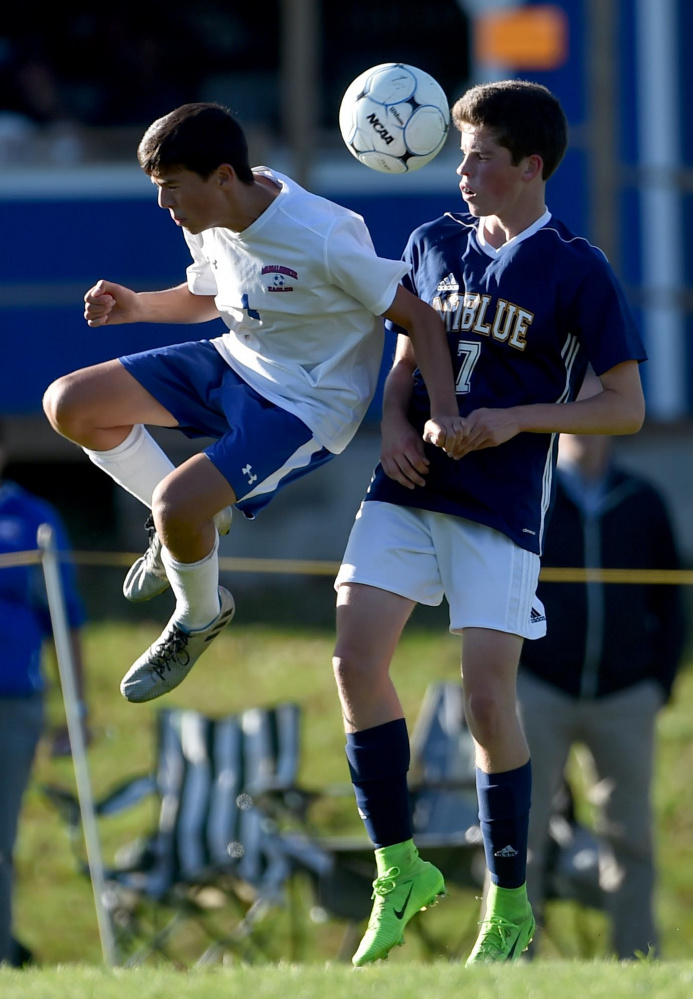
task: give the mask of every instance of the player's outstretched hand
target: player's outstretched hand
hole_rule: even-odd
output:
[[[451,457],[456,459],[462,456],[465,450],[464,445],[467,433],[467,427],[466,420],[458,415],[454,417],[429,419],[424,426],[423,440],[441,448]]]
[[[85,303],[84,316],[90,327],[99,327],[107,324],[111,325],[136,321],[137,293],[121,285],[101,279],[85,293],[84,299]]]
[[[386,475],[409,489],[413,489],[417,486],[424,486],[429,463],[424,451],[423,440],[412,425],[407,423],[395,429],[383,427],[383,434],[380,460]]]
[[[519,431],[518,423],[512,408],[504,409],[479,408],[467,416],[465,421],[467,429],[465,437],[460,443],[456,457],[460,457],[469,452],[500,445],[514,437]]]

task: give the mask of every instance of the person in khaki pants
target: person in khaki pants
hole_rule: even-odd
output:
[[[564,778],[564,769],[571,746],[581,742],[592,757],[595,784],[590,793],[598,813],[599,877],[605,909],[612,919],[612,950],[622,959],[660,951],[653,910],[655,880],[651,796],[657,713],[669,699],[682,652],[685,626],[680,589],[674,585],[578,583],[545,583],[537,591],[546,608],[548,625],[546,638],[524,645],[518,680],[519,713],[533,761],[533,789],[528,842],[528,892],[540,926],[545,900],[546,849],[553,800]],[[663,499],[653,486],[614,464],[610,437],[570,435],[560,438],[556,503],[547,532],[544,566],[675,569],[680,562],[671,523]]]

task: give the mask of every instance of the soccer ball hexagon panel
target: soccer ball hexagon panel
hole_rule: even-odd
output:
[[[440,84],[429,74],[415,67],[399,63],[387,63],[370,68],[356,78],[346,90],[340,106],[339,123],[341,134],[348,149],[361,163],[379,172],[401,174],[416,170],[430,162],[443,147],[449,129],[450,115],[448,100]]]

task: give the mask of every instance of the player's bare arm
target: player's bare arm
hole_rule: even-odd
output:
[[[437,313],[427,304],[400,285],[391,306],[385,314],[386,318],[407,330],[425,383],[430,401],[431,417],[435,419],[457,418],[458,411],[453,370],[444,325]]]
[[[185,324],[204,322],[220,317],[212,296],[193,295],[185,283],[170,289],[151,292],[138,292],[110,281],[101,280],[85,293],[84,317],[90,327],[140,322]]]
[[[615,436],[635,433],[641,428],[645,414],[645,404],[637,361],[629,360],[616,366],[599,376],[603,391],[587,399],[565,404],[537,404],[500,409],[479,409],[467,416],[468,435],[461,447],[462,453],[500,445],[520,432],[543,433],[590,434]]]
[[[459,416],[444,427],[434,419],[428,420],[421,436],[409,421],[407,414],[413,386],[413,375],[417,365],[410,337],[401,334],[398,338],[394,361],[385,383],[383,402],[383,418],[381,424],[381,453],[380,458],[383,469],[388,476],[407,488],[424,485],[429,463],[425,453],[424,440],[442,447],[452,457],[457,457],[458,442],[464,437],[464,420]],[[454,430],[454,438],[450,434],[450,429]]]
[[[423,439],[406,417],[413,384],[412,377],[416,366],[411,352],[407,349],[408,337],[400,336],[398,340],[395,359],[386,380],[383,398],[383,417],[381,423],[381,450],[380,459],[383,469],[388,476],[409,489],[424,485],[429,463],[425,455]]]
[[[425,439],[448,451],[456,447],[462,421],[458,412],[454,378],[444,324],[435,311],[428,304],[399,285],[393,304],[384,317],[408,330],[408,338],[398,338],[398,351],[395,363],[410,351],[411,363],[421,371],[429,396],[431,417],[426,427]],[[399,343],[403,339],[410,342],[408,347]]]

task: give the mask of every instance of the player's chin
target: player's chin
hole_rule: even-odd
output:
[[[187,219],[174,219],[173,221],[177,227],[185,230],[192,235],[196,235],[203,231],[203,226],[198,225]]]
[[[482,213],[478,205],[473,201],[468,198],[463,198],[464,203],[468,212],[472,215],[476,217],[481,217]]]

